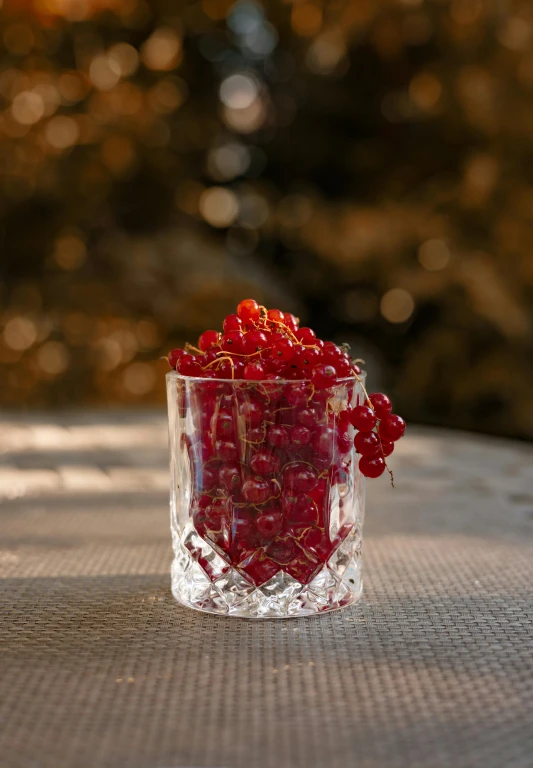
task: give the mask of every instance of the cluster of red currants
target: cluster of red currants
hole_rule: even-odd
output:
[[[318,339],[311,328],[299,327],[299,320],[293,314],[274,309],[266,309],[252,299],[245,299],[238,305],[236,314],[230,314],[223,321],[223,333],[210,329],[201,334],[197,348],[188,345],[184,348],[173,349],[168,356],[169,365],[184,376],[207,379],[227,379],[269,383],[283,381],[308,381],[312,392],[326,392],[342,380],[352,378],[359,380],[361,370],[350,358],[345,348]],[[364,476],[377,478],[387,469],[385,458],[393,452],[394,444],[405,432],[405,422],[401,417],[391,413],[391,402],[385,394],[376,393],[367,397],[366,404],[347,411],[346,416],[358,431],[354,441],[356,450],[360,455],[359,467]]]

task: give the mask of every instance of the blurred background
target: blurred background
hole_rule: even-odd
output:
[[[523,0],[291,0],[153,0],[2,0],[0,34],[0,406],[21,409],[118,405],[143,407],[164,402],[165,352],[213,327],[245,296],[296,313],[323,337],[351,343],[354,356],[365,359],[373,389],[385,388],[395,399],[395,409],[411,420],[526,438],[533,437],[533,5]]]

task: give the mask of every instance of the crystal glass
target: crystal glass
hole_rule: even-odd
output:
[[[362,527],[364,514],[364,478],[359,472],[353,445],[354,430],[347,417],[346,408],[363,402],[361,383],[351,377],[326,390],[315,390],[309,381],[248,381],[193,378],[167,373],[171,483],[171,529],[175,556],[172,567],[172,592],[180,603],[209,613],[250,618],[277,618],[317,614],[349,605],[360,597],[362,589],[361,564]]]

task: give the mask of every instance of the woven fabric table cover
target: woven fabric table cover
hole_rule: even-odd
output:
[[[369,483],[364,545],[365,592],[362,602],[343,611],[305,619],[258,621],[211,617],[181,607],[171,597],[166,422],[164,414],[123,412],[16,417],[5,415],[0,419],[1,449],[0,484],[0,766],[11,768],[175,768],[342,768],[346,766],[406,768],[532,768],[533,759],[533,452],[528,445],[435,430],[411,430],[393,457],[397,488],[391,489],[385,478]]]

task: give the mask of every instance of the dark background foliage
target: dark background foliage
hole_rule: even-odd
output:
[[[533,436],[532,308],[533,278],[533,8],[525,2],[478,0],[362,0],[318,2],[268,2],[101,0],[3,0],[0,90],[1,404],[9,408],[101,404],[145,405],[164,402],[165,351],[213,327],[245,296],[297,313],[324,337],[350,342],[355,356],[365,359],[374,388],[385,387],[395,397],[395,408],[412,420],[524,437]]]

